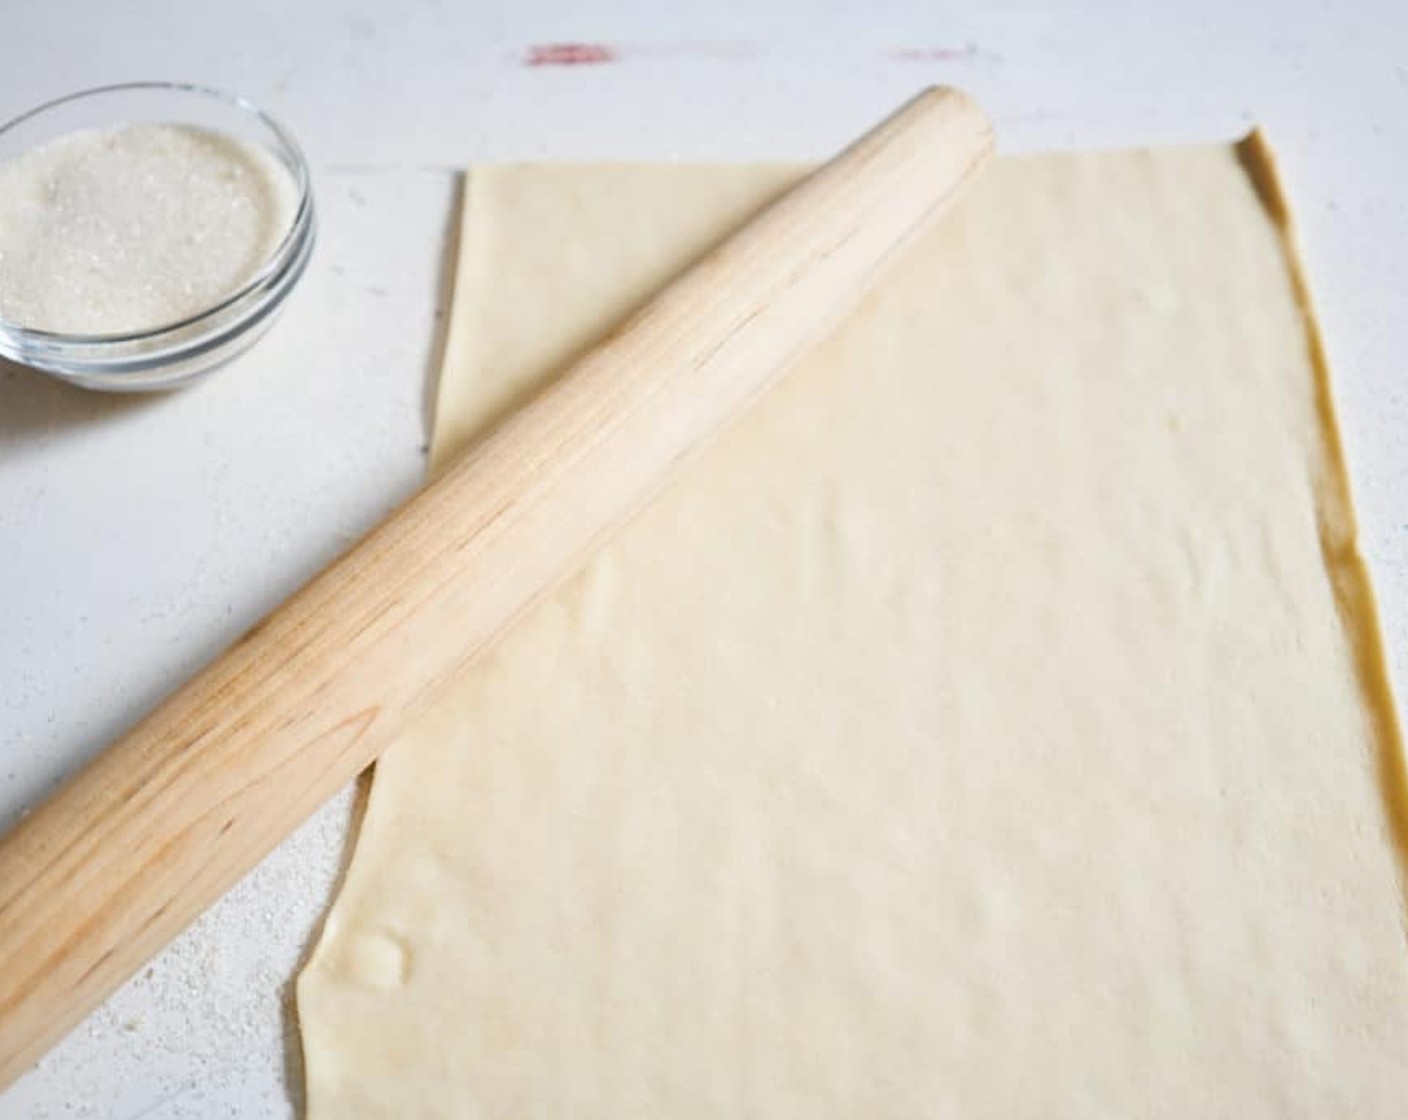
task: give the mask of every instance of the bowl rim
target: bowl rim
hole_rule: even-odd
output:
[[[192,94],[218,101],[253,116],[273,133],[292,159],[292,171],[299,200],[284,235],[257,272],[250,276],[244,284],[218,301],[185,318],[134,331],[99,333],[49,331],[26,326],[0,315],[0,334],[48,346],[80,345],[85,346],[121,345],[157,341],[178,332],[183,334],[220,315],[267,284],[271,277],[285,266],[289,251],[310,219],[312,203],[311,177],[304,152],[290,131],[272,115],[247,98],[206,85],[178,81],[146,80],[108,84],[75,91],[39,104],[0,123],[0,139],[14,129],[47,112],[69,103],[110,94],[142,91]]]

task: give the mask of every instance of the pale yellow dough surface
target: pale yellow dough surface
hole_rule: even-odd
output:
[[[1004,159],[828,343],[701,456],[581,576],[534,613],[380,764],[352,868],[298,989],[312,1120],[442,1117],[775,1117],[1402,1117],[1408,1100],[1408,949],[1390,804],[1399,785],[1397,734],[1382,683],[1373,613],[1310,327],[1281,230],[1232,147]],[[434,445],[443,457],[799,172],[791,168],[530,165],[473,172]]]

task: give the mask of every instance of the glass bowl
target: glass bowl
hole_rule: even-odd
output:
[[[87,388],[110,391],[141,391],[167,388],[190,382],[247,348],[262,334],[304,271],[316,239],[312,184],[303,154],[290,133],[266,113],[242,98],[190,84],[146,82],[107,86],[71,94],[33,109],[0,126],[0,163],[69,132],[142,123],[192,125],[261,145],[288,169],[298,198],[288,229],[266,262],[244,285],[214,305],[179,321],[129,334],[72,334],[32,329],[0,317],[0,356]]]

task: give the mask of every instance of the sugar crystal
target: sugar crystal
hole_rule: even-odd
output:
[[[297,206],[297,190],[290,172],[271,151],[231,136],[186,125],[138,124],[112,130],[73,132],[0,164],[0,318],[34,329],[71,333],[129,333],[172,324],[195,315],[237,291],[263,268],[288,232]]]

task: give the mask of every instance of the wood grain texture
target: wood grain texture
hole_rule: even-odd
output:
[[[828,332],[894,255],[942,212],[991,152],[991,130],[980,111],[955,90],[926,90],[696,263],[546,391],[509,419],[80,773],[0,843],[0,1087],[5,1086],[376,756],[440,689],[648,500],[674,467],[768,387],[793,358]]]

